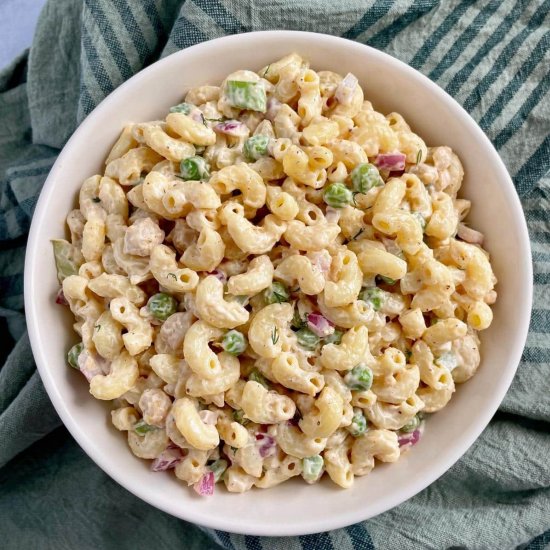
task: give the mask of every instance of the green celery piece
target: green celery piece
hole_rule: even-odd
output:
[[[52,242],[59,283],[62,283],[64,279],[71,275],[77,275],[80,264],[75,257],[75,249],[73,245],[64,239],[53,239]]]
[[[230,104],[234,107],[262,112],[266,112],[267,108],[267,102],[265,90],[262,84],[258,82],[252,82],[231,80],[226,82],[226,94]]]

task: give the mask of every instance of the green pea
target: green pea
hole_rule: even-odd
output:
[[[214,473],[214,481],[215,483],[219,482],[222,478],[228,466],[228,462],[223,459],[218,459],[207,467]]]
[[[331,334],[325,337],[323,340],[325,344],[332,344],[332,343],[337,345],[340,344],[343,336],[344,332],[337,329],[335,329],[334,333]]]
[[[151,431],[153,431],[157,429],[155,426],[149,425],[143,420],[139,420],[134,426],[134,430],[138,435],[142,436]]]
[[[265,89],[262,84],[258,82],[236,81],[227,81],[225,91],[229,104],[234,107],[262,112],[266,112],[266,106],[267,102]]]
[[[263,294],[264,300],[266,304],[281,303],[289,301],[290,294],[288,288],[282,283],[275,281],[270,287],[264,290]]]
[[[150,298],[147,304],[147,307],[150,312],[155,318],[163,321],[176,312],[177,302],[172,296],[164,293],[157,293]]]
[[[268,153],[267,149],[270,139],[268,136],[262,135],[257,135],[251,137],[244,142],[243,152],[246,159],[251,162],[255,161],[262,157],[265,157]]]
[[[257,382],[258,383],[265,387],[266,389],[270,389],[270,385],[266,379],[257,369],[253,369],[250,373],[248,379],[251,381]]]
[[[350,174],[350,178],[352,182],[353,191],[364,194],[374,187],[380,186],[384,183],[377,168],[373,164],[367,163],[361,163],[354,168]]]
[[[80,354],[84,348],[84,343],[80,342],[71,347],[67,355],[68,364],[75,369],[79,370],[78,359]]]
[[[305,481],[314,482],[319,478],[321,472],[324,465],[324,459],[319,455],[315,455],[313,456],[304,458],[302,461],[302,475]]]
[[[389,285],[395,285],[397,282],[397,280],[393,279],[392,278],[380,275],[377,275],[377,277],[380,281]]]
[[[386,298],[385,294],[386,294],[383,290],[376,287],[370,287],[363,290],[360,295],[360,299],[371,304],[374,310],[379,311],[385,302]]]
[[[360,363],[345,375],[344,380],[347,386],[353,391],[366,391],[371,388],[373,380],[373,374],[371,369],[367,365]]]
[[[334,208],[342,208],[351,203],[353,199],[353,195],[350,189],[348,189],[344,183],[332,183],[325,188],[323,197],[326,204]]]
[[[315,350],[321,339],[315,334],[307,327],[303,327],[295,333],[297,338],[298,344],[304,348],[311,351]]]
[[[185,180],[192,180],[197,181],[206,179],[210,176],[208,166],[204,158],[197,156],[193,156],[182,160],[180,163],[180,171],[181,177]]]
[[[400,429],[401,432],[408,433],[412,432],[417,429],[420,425],[421,420],[420,419],[418,415],[416,415],[406,424]]]
[[[237,356],[243,353],[246,349],[247,345],[247,341],[245,337],[241,332],[234,330],[230,330],[223,336],[222,343],[222,348],[227,352],[233,355]]]
[[[52,243],[58,279],[60,283],[68,276],[78,274],[78,269],[80,266],[80,262],[75,257],[76,250],[74,246],[66,240],[60,239],[53,239]]]
[[[181,113],[187,115],[194,109],[196,108],[194,105],[184,102],[177,105],[173,106],[169,109],[170,113]]]
[[[361,409],[357,408],[353,408],[354,413],[351,424],[347,428],[347,429],[353,437],[359,437],[363,435],[367,430],[367,421]]]
[[[243,426],[247,425],[250,421],[250,420],[244,417],[244,413],[245,412],[240,409],[236,410],[234,410],[232,415],[234,420],[240,424],[244,425]]]

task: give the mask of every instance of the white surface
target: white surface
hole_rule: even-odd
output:
[[[297,535],[334,529],[372,517],[408,499],[438,478],[468,449],[493,416],[514,376],[527,335],[532,295],[532,278],[529,240],[521,206],[505,167],[485,135],[455,101],[421,74],[389,56],[366,46],[329,36],[295,32],[277,31],[226,37],[188,48],[147,68],[116,90],[87,118],[67,144],[47,179],[33,218],[25,266],[25,302],[31,344],[41,376],[58,413],[77,441],[96,463],[124,487],[158,508],[189,521],[228,531],[264,535]],[[449,406],[429,419],[423,439],[396,464],[378,466],[367,478],[357,478],[353,489],[345,491],[327,482],[309,487],[298,479],[269,490],[257,489],[242,495],[233,495],[220,488],[214,497],[201,499],[170,474],[150,472],[147,463],[132,456],[122,435],[109,425],[108,406],[90,397],[84,377],[65,365],[65,352],[75,339],[70,330],[70,315],[54,303],[57,283],[49,239],[64,235],[64,215],[72,208],[82,179],[101,170],[104,157],[126,122],[163,118],[170,106],[182,100],[181,92],[192,85],[218,82],[227,74],[239,68],[259,69],[264,65],[294,50],[311,60],[313,68],[355,73],[375,107],[383,112],[399,111],[428,144],[448,144],[458,153],[464,164],[466,176],[462,195],[473,200],[472,225],[484,232],[499,282],[494,325],[482,335],[482,364],[476,376],[459,388]]]
[[[0,69],[4,68],[16,56],[31,45],[34,32],[39,14],[46,0],[0,0]]]

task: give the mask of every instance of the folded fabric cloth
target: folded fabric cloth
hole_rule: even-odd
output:
[[[331,550],[466,548],[471,549],[548,548],[550,544],[550,394],[548,387],[550,356],[550,75],[550,0],[490,0],[486,1],[386,0],[293,0],[61,0],[50,0],[42,13],[30,53],[23,54],[0,74],[0,315],[1,330],[0,411],[0,527],[3,548],[105,549],[146,548],[309,549]],[[528,342],[516,378],[497,415],[476,443],[446,475],[408,502],[371,520],[333,532],[285,539],[235,535],[195,527],[154,509],[118,486],[93,464],[61,427],[36,371],[25,330],[22,279],[26,237],[40,189],[59,151],[76,127],[107,94],[139,70],[163,56],[196,43],[227,34],[266,29],[298,29],[334,34],[379,48],[420,70],[455,97],[475,118],[497,148],[512,175],[528,221],[534,259],[535,299]]]

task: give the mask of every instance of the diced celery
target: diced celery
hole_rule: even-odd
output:
[[[52,242],[59,283],[69,276],[78,274],[78,270],[80,264],[75,257],[75,247],[67,241],[62,239],[55,239],[50,242]]]
[[[236,81],[227,81],[225,90],[229,103],[234,107],[262,112],[266,112],[266,106],[267,102],[265,90],[261,82]]]

